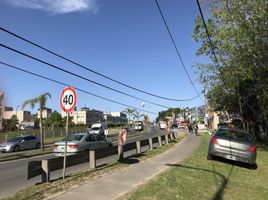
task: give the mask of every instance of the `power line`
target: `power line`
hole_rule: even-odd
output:
[[[69,86],[72,84],[69,84],[62,82],[56,80],[45,76],[43,76],[39,74],[34,73],[24,69],[18,67],[4,62],[0,61],[0,65],[1,64],[8,67],[25,73],[30,74],[37,77],[53,82],[64,86]],[[111,99],[97,95],[93,93],[87,91],[74,86],[73,87],[73,88],[79,91],[96,97],[104,100],[109,101],[113,103],[128,107],[138,110],[148,113],[158,115],[158,113],[153,112],[149,111],[139,108],[128,105]]]
[[[126,84],[120,81],[114,79],[98,72],[76,62],[59,54],[44,47],[40,45],[22,37],[15,33],[1,27],[0,26],[0,30],[1,30],[11,35],[28,43],[43,50],[56,56],[77,66],[91,72],[109,80],[110,80],[124,86],[139,92],[155,97],[171,101],[190,101],[195,99],[200,96],[199,95],[195,97],[187,99],[177,99],[160,96],[137,88]]]
[[[64,69],[52,64],[38,58],[34,57],[30,55],[15,49],[11,47],[5,45],[1,43],[0,42],[0,46],[4,48],[8,49],[19,54],[32,59],[41,63],[49,66],[53,68],[66,73],[74,76],[84,80],[86,81],[100,86],[113,91],[124,95],[132,98],[146,102],[150,104],[165,108],[169,108],[169,107],[159,104],[146,100],[143,99],[135,96],[110,87],[92,80],[89,79],[74,73]]]
[[[200,95],[197,90],[193,83],[191,78],[189,74],[183,61],[176,44],[174,40],[168,25],[163,14],[163,13],[157,0],[155,0],[155,2],[157,6],[160,13],[162,19],[165,25],[167,31],[174,47],[176,51],[178,57],[184,69],[184,70],[186,73],[191,84],[198,96],[199,97],[201,98]]]

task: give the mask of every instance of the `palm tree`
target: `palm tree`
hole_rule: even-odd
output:
[[[133,114],[135,110],[130,108],[128,108],[123,111],[123,112],[127,114],[128,116],[128,124],[130,124],[130,117],[132,114],[132,112]]]
[[[134,110],[134,113],[132,115],[134,119],[136,118],[138,122],[141,116],[142,117],[145,115],[143,114],[139,114],[142,112],[139,110]]]
[[[41,149],[44,150],[44,139],[43,134],[42,117],[42,112],[45,107],[47,99],[49,96],[51,99],[51,94],[47,92],[43,94],[42,94],[35,98],[24,101],[22,105],[22,109],[23,109],[28,105],[30,105],[32,109],[34,108],[36,104],[39,104],[39,108],[40,118],[39,122],[40,132],[40,139]]]

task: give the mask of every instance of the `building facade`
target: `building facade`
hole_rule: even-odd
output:
[[[121,112],[111,112],[111,116],[112,116],[114,121],[112,122],[115,123],[126,123],[128,122],[127,115],[125,113]]]
[[[99,123],[104,122],[104,117],[103,112],[98,110],[86,108],[87,107],[82,107],[80,111],[74,111],[69,113],[69,116],[72,117],[72,122],[75,124],[82,124],[84,125],[88,124]],[[66,113],[64,112],[61,113],[62,117],[66,117]]]
[[[49,118],[52,114],[52,109],[48,108],[44,108],[42,111],[42,118],[45,119]],[[38,108],[38,111],[37,116],[39,120],[40,117],[40,112]]]
[[[10,107],[4,107],[3,118],[4,119],[11,119],[14,114],[17,118],[20,125],[23,122],[30,122],[31,120],[31,112],[27,111],[19,110],[20,111],[16,110],[17,111],[10,110]]]

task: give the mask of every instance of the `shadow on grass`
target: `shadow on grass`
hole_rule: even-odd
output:
[[[213,157],[213,160],[216,161],[223,163],[229,164],[235,166],[243,168],[246,168],[251,170],[255,170],[259,167],[258,166],[257,164],[251,165],[246,163],[240,162],[235,161],[226,159],[219,157]]]
[[[167,166],[176,167],[184,168],[192,170],[204,171],[207,172],[212,173],[221,177],[222,179],[222,183],[219,189],[217,190],[212,199],[215,200],[220,200],[224,199],[222,198],[223,196],[224,190],[226,187],[228,183],[229,178],[233,170],[233,165],[229,171],[228,176],[226,177],[222,174],[218,172],[206,169],[198,168],[187,166],[182,165],[178,164],[167,164]],[[217,182],[216,183],[217,185]]]

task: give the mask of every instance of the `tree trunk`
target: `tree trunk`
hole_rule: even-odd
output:
[[[40,106],[40,119],[39,123],[40,129],[40,145],[43,152],[44,150],[44,138],[43,133],[42,118],[42,109]]]

